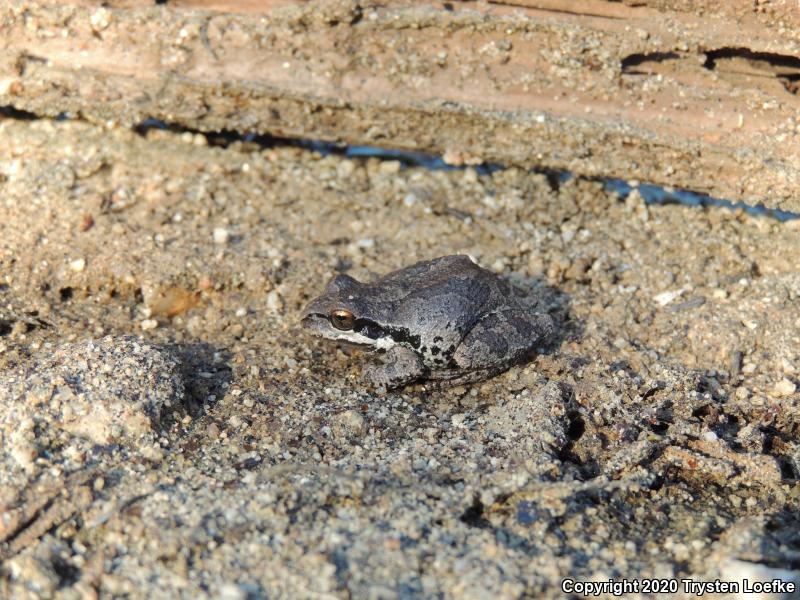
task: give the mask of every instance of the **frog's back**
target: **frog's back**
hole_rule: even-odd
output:
[[[372,285],[376,287],[376,295],[381,295],[383,300],[392,300],[392,316],[402,321],[425,321],[428,327],[444,326],[456,328],[463,331],[469,328],[485,314],[507,304],[510,286],[495,274],[475,264],[467,255],[453,255],[417,263],[404,269],[387,274]]]
[[[484,270],[476,264],[466,255],[450,255],[426,261],[421,261],[410,266],[387,274],[381,278],[381,282],[386,283],[397,281],[405,283],[411,280],[424,280],[430,283],[471,272],[478,273]]]
[[[440,285],[446,288],[459,288],[463,294],[476,295],[476,299],[480,299],[481,303],[487,303],[492,308],[497,305],[506,303],[510,295],[510,286],[506,281],[494,273],[479,266],[466,255],[452,255],[419,264],[427,265],[427,273],[423,271],[420,279],[428,281],[427,287]]]

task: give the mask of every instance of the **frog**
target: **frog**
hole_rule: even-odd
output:
[[[302,327],[312,335],[348,346],[357,346],[375,351],[379,360],[363,366],[362,372],[368,386],[380,391],[387,391],[418,382],[437,387],[464,385],[493,377],[532,356],[536,349],[554,334],[554,319],[541,308],[541,299],[518,288],[493,272],[479,266],[468,255],[449,255],[419,262],[379,277],[370,282],[362,282],[345,273],[337,274],[329,281],[321,294],[310,301],[303,311]]]

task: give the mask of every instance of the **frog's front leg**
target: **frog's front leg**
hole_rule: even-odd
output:
[[[510,366],[520,360],[541,342],[552,335],[555,327],[553,320],[549,315],[529,312],[523,309],[504,309],[486,316],[467,334],[457,349],[453,357],[457,365],[466,371],[497,368],[504,365]]]
[[[386,390],[401,387],[424,376],[425,368],[419,355],[413,351],[403,346],[395,345],[380,356],[380,363],[373,363],[365,365],[362,371],[363,376],[373,388]]]

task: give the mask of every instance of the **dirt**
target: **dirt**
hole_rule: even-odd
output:
[[[3,456],[2,596],[18,598],[174,597],[259,598],[275,597],[474,598],[562,597],[561,581],[650,578],[796,579],[800,561],[799,513],[800,293],[798,221],[780,222],[731,210],[645,205],[636,191],[623,199],[600,183],[519,170],[427,169],[393,160],[363,159],[182,132],[101,127],[77,121],[4,118],[0,123],[0,361],[5,385]],[[367,278],[427,258],[461,252],[543,297],[560,335],[532,361],[482,384],[435,392],[419,386],[386,395],[371,394],[358,379],[361,357],[304,336],[298,324],[301,307],[337,271]],[[83,406],[96,402],[100,427],[68,426],[57,406]],[[128,365],[131,385],[99,378],[83,392],[74,386],[92,376],[93,365]],[[23,410],[38,426],[13,436],[13,410]],[[151,381],[171,382],[146,403],[139,394]],[[40,406],[43,386],[55,388],[61,404]],[[121,425],[104,429],[111,414]]]

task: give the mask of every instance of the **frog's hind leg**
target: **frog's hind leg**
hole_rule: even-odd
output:
[[[531,312],[523,309],[506,309],[488,315],[475,326],[462,341],[452,358],[462,371],[487,372],[492,376],[525,358],[538,345],[553,334],[554,328],[553,320],[549,315]]]
[[[475,370],[464,373],[460,369],[431,371],[428,375],[428,379],[424,382],[427,387],[435,390],[440,389],[444,389],[460,385],[466,385],[486,380],[498,375],[508,369],[508,365],[502,364],[491,368]]]

